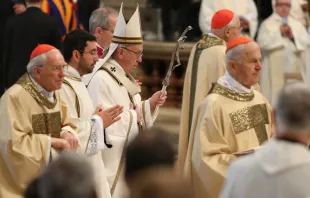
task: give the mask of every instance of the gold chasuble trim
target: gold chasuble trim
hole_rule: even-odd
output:
[[[78,96],[72,85],[69,83],[70,82],[64,79],[63,83],[67,85],[68,85],[69,88],[74,92],[75,96],[75,102],[76,100],[75,104],[78,117],[79,119],[80,117],[80,106]],[[69,77],[67,76],[66,76],[67,78]]]
[[[211,47],[220,45],[224,46],[226,45],[225,41],[217,37],[212,36],[208,35],[204,35],[197,44],[196,47],[196,49],[194,55],[192,70],[190,88],[190,94],[189,115],[188,130],[188,135],[190,132],[192,121],[194,109],[194,102],[196,91],[197,77],[198,69],[198,65],[201,54],[203,51],[203,50]],[[189,134],[188,138],[191,136]]]
[[[114,180],[111,190],[110,191],[112,197],[115,190],[116,186],[120,176],[122,169],[123,166],[125,161],[125,149],[127,145],[129,136],[131,129],[132,125],[133,117],[132,113],[129,110],[130,116],[130,122],[127,133],[126,139],[123,147],[122,152],[121,158],[118,166],[117,173]]]
[[[49,133],[52,137],[56,137],[58,138],[60,137],[61,125],[61,115],[59,111],[57,112],[32,115],[32,124],[33,132],[36,134],[45,134],[49,135]]]
[[[265,124],[269,124],[268,115],[266,104],[257,104],[259,105],[250,106],[229,114],[235,133],[238,134],[246,131],[252,129],[254,129],[258,140],[259,142],[261,146],[264,141],[268,140],[267,130],[266,129]]]
[[[81,78],[75,77],[73,76],[65,75],[65,77],[75,81],[82,82]]]
[[[49,109],[54,109],[57,103],[57,99],[54,93],[54,97],[55,101],[53,102],[51,102],[39,92],[36,86],[32,81],[30,78],[28,73],[26,73],[15,83],[18,84],[24,88],[39,104],[48,108]]]
[[[240,93],[233,91],[232,90],[221,85],[217,83],[213,83],[211,88],[208,94],[212,94],[213,93],[218,94],[224,96],[233,100],[240,101],[251,101],[255,98],[253,97],[255,96],[253,91],[250,93]]]

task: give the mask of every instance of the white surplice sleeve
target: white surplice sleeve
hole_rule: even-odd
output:
[[[82,119],[80,113],[84,112],[79,112],[76,105],[77,103],[76,98],[77,99],[75,91],[70,87],[66,84],[63,84],[61,90],[60,89],[61,98],[67,105],[69,109],[70,119],[78,128],[78,133],[77,134],[80,141],[80,145],[79,152],[83,153],[87,155],[92,155],[110,146],[108,139],[105,134],[102,118],[94,114],[90,119]],[[86,105],[84,104],[78,103],[80,105]],[[88,107],[92,109],[92,106]],[[92,105],[91,103],[87,105]]]
[[[262,50],[269,51],[279,48],[285,47],[283,46],[285,45],[284,42],[283,37],[282,37],[279,25],[276,23],[272,25],[271,24],[272,20],[268,21],[264,21],[261,25],[258,34],[257,41]]]

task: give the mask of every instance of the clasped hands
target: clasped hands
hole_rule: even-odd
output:
[[[291,29],[289,25],[285,24],[283,24],[280,26],[280,30],[282,34],[283,35],[291,39],[295,38],[294,37]]]

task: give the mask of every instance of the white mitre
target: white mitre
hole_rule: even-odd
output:
[[[130,19],[126,25],[126,23],[125,18],[123,14],[123,4],[122,2],[120,9],[116,24],[113,35],[112,42],[110,45],[109,50],[107,54],[103,59],[99,59],[94,68],[92,73],[84,76],[83,79],[84,84],[87,86],[94,75],[107,60],[108,60],[119,45],[138,44],[143,44],[142,31],[140,17],[139,6],[137,3],[137,7],[134,13]]]

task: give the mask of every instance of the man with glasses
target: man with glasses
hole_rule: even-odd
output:
[[[278,93],[287,79],[302,80],[303,68],[303,64],[306,64],[302,60],[303,53],[309,46],[309,37],[305,28],[302,23],[289,16],[291,7],[291,3],[290,0],[277,0],[274,8],[275,12],[261,24],[257,39],[258,43],[262,49],[263,55],[263,67],[260,82],[262,94],[268,99],[270,103],[274,103]]]
[[[113,198],[127,197],[129,193],[123,176],[124,158],[124,149],[129,141],[133,139],[138,133],[147,128],[151,128],[156,117],[151,116],[157,105],[162,106],[167,98],[165,93],[160,99],[161,91],[156,92],[152,97],[142,102],[140,94],[141,90],[140,87],[130,73],[142,62],[143,44],[139,12],[138,7],[126,25],[121,7],[109,52],[106,57],[110,57],[99,69],[94,75],[88,86],[88,90],[92,99],[94,107],[101,104],[104,110],[118,104],[124,106],[124,111],[121,115],[121,120],[106,129],[113,146],[111,149],[107,149],[102,152],[102,156],[108,173],[107,177],[110,185],[111,194]]]
[[[62,102],[58,91],[61,87],[64,79],[64,69],[66,63],[60,51],[54,47],[46,44],[41,44],[33,50],[27,68],[28,72],[21,77],[14,85],[5,92],[0,101],[0,181],[0,197],[23,197],[23,193],[29,182],[39,175],[42,168],[57,156],[57,152],[64,150],[76,150],[79,143],[76,133],[76,127],[68,118],[69,113],[67,105]]]
[[[105,128],[108,128],[112,124],[120,119],[119,115],[122,113],[122,107],[116,105],[104,111],[99,104],[95,109],[85,86],[80,77],[93,71],[94,66],[98,59],[97,52],[96,41],[96,37],[82,30],[75,30],[66,35],[63,43],[64,49],[64,58],[69,65],[65,69],[65,74],[64,83],[61,89],[60,93],[63,101],[68,104],[70,112],[70,119],[77,127],[77,133],[80,140],[80,152],[87,155],[96,173],[97,190],[98,198],[107,198],[111,197],[109,186],[107,181],[105,167],[100,152],[113,146],[109,144]]]
[[[97,43],[97,47],[98,57],[100,58],[104,58],[104,57],[108,51],[109,46],[110,46],[113,35],[114,30],[116,23],[118,14],[117,11],[109,7],[102,7],[92,12],[91,16],[89,20],[89,29],[90,33],[94,35],[96,37]]]

